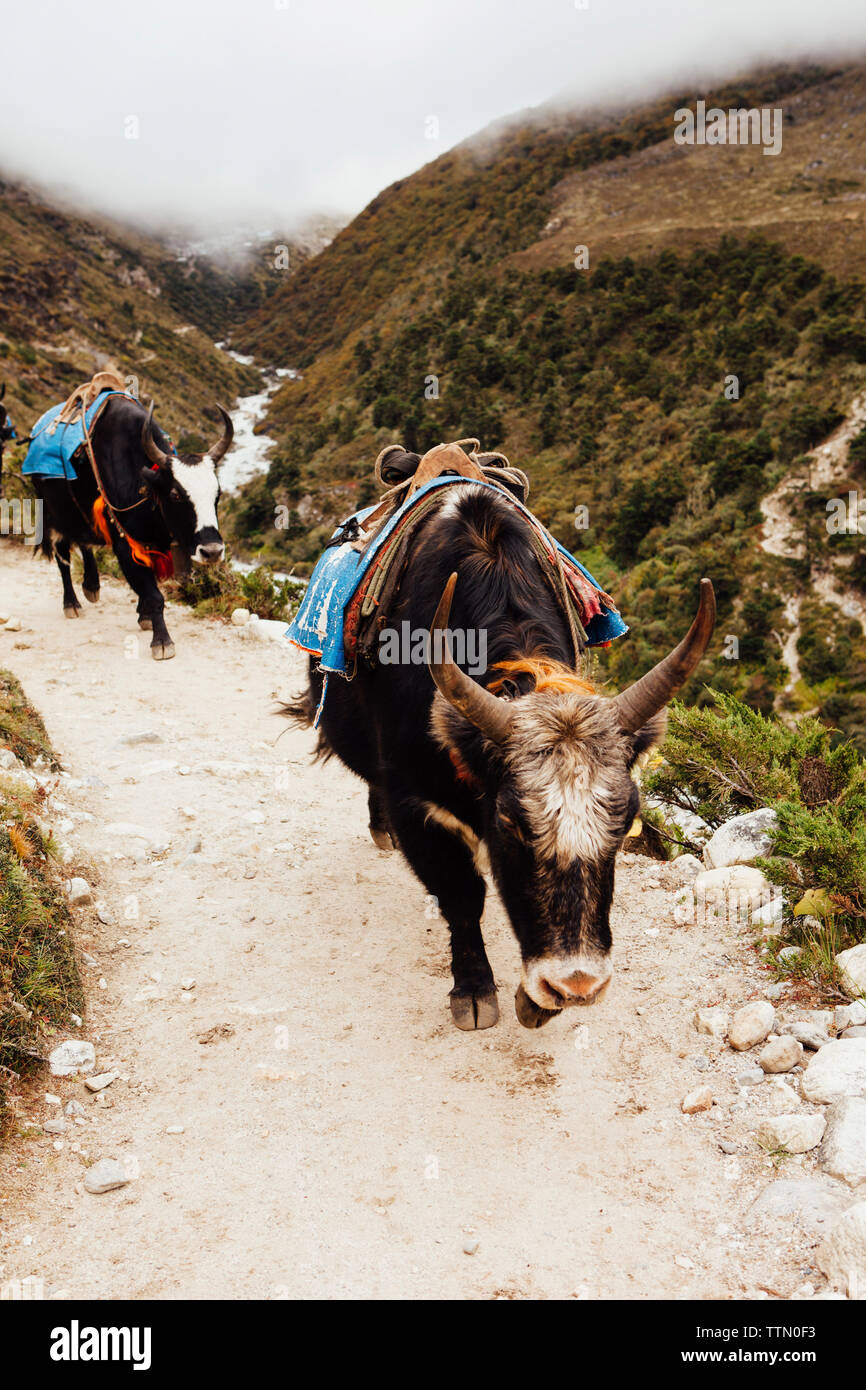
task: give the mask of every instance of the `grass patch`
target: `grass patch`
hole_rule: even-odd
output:
[[[29,767],[41,755],[54,771],[60,766],[50,744],[42,718],[28,701],[19,682],[10,672],[0,669],[0,741],[10,747],[17,758]]]
[[[45,795],[40,788],[26,784],[12,772],[0,773],[0,1128],[8,1117],[11,1088],[20,1078],[36,1069],[44,1059],[46,1041],[59,1028],[68,1023],[70,1012],[83,1012],[83,993],[75,962],[71,934],[72,921],[62,888],[63,873],[55,858],[55,845],[39,824],[38,813]],[[41,755],[52,768],[59,766],[40,717],[30,706],[17,680],[6,671],[0,671],[0,733],[4,741],[28,767]]]
[[[770,946],[770,963],[780,976],[799,978],[819,987],[828,997],[842,998],[836,953],[866,940],[866,764],[854,745],[810,716],[803,717],[791,728],[746,706],[729,694],[709,689],[710,703],[699,708],[672,702],[663,765],[648,774],[644,782],[650,794],[703,817],[713,826],[763,805],[774,808],[777,818],[770,855],[755,862],[782,891],[786,902],[785,922]],[[798,948],[796,957],[782,954],[789,945]]]

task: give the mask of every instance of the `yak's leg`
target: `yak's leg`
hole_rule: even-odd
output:
[[[486,889],[485,883],[475,864],[475,838],[470,829],[455,821],[453,830],[436,820],[428,807],[411,799],[389,804],[389,819],[393,832],[412,869],[433,897],[450,930],[453,984],[450,994],[451,1011],[455,1025],[462,1030],[486,1029],[494,1025],[499,1017],[496,987],[485,949],[480,924]]]
[[[391,835],[385,800],[379,790],[371,785],[368,795],[369,821],[369,829],[372,840],[381,851],[388,852],[393,851],[394,845]]]
[[[142,600],[140,598],[137,606],[138,624],[141,629],[148,631],[152,630],[153,625],[151,617],[145,615],[142,606]]]
[[[81,609],[71,578],[70,544],[67,538],[63,537],[56,540],[54,546],[54,553],[61,576],[63,588],[63,606],[65,618],[78,618]]]
[[[114,535],[113,549],[126,579],[138,597],[139,624],[143,626],[143,619],[148,619],[152,625],[151,655],[156,660],[166,660],[174,657],[175,649],[164,620],[164,600],[151,569],[135,562],[128,544],[122,536]]]
[[[92,548],[85,544],[79,546],[83,560],[83,590],[86,598],[92,603],[98,602],[100,595],[100,578]]]

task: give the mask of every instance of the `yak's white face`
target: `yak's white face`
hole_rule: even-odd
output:
[[[615,857],[639,809],[639,795],[631,770],[640,751],[661,736],[661,727],[649,729],[637,738],[620,730],[612,700],[580,693],[546,690],[522,695],[510,703],[511,720],[506,741],[499,751],[501,766],[484,834],[495,879],[520,945],[523,965],[522,986],[532,1005],[543,1011],[598,1002],[612,976],[609,915],[613,892]],[[478,736],[445,702],[436,701],[433,723],[438,739],[449,746]]]
[[[205,453],[197,462],[172,456],[171,471],[178,503],[184,501],[187,514],[183,519],[182,530],[186,547],[193,562],[200,564],[211,564],[224,558],[225,547],[218,529],[217,506],[220,490],[215,466],[209,455]]]

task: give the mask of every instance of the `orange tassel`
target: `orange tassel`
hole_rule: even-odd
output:
[[[135,562],[144,567],[152,569],[159,580],[169,577],[173,574],[173,562],[170,552],[147,549],[127,533],[125,537]],[[112,539],[106,516],[106,499],[101,495],[96,498],[93,506],[92,517],[94,530],[104,544],[112,546]]]

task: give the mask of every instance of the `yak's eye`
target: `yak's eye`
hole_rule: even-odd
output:
[[[171,499],[176,501],[180,499],[180,494],[176,488],[171,488],[170,495]]]

